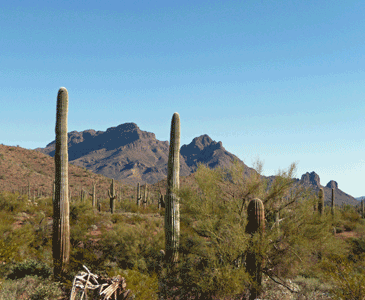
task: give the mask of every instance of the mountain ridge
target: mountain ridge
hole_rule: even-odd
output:
[[[69,163],[88,169],[94,173],[118,180],[128,185],[136,186],[138,182],[143,183],[154,184],[166,178],[169,146],[169,141],[158,141],[154,133],[141,130],[136,123],[130,122],[111,127],[104,131],[98,131],[90,129],[79,132],[73,131],[68,133]],[[188,176],[196,171],[199,163],[202,163],[213,169],[217,167],[226,168],[230,167],[233,161],[237,159],[240,165],[244,166],[244,177],[256,171],[246,165],[236,156],[225,149],[221,141],[217,142],[207,135],[207,133],[194,138],[189,144],[180,146],[180,176]],[[294,179],[317,192],[322,187],[325,193],[325,202],[330,202],[332,190],[334,187],[336,204],[348,203],[354,205],[358,203],[356,199],[340,190],[336,181],[332,180],[325,186],[320,185],[320,176],[313,171],[302,175],[301,179]],[[55,141],[51,141],[45,148],[37,148],[35,150],[54,157]],[[272,181],[275,176],[264,177]]]

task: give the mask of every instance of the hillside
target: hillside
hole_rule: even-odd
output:
[[[30,150],[19,147],[0,145],[0,191],[4,191],[17,192],[26,194],[28,190],[28,181],[29,183],[32,196],[42,193],[43,196],[50,196],[52,192],[52,187],[55,173],[54,164],[54,158],[34,150]],[[71,192],[71,197],[79,197],[82,188],[91,193],[92,182],[97,182],[97,197],[106,197],[108,188],[110,187],[110,179],[102,175],[93,173],[86,169],[69,164],[69,188]],[[123,189],[128,195],[132,193],[133,188],[116,180],[117,189]]]

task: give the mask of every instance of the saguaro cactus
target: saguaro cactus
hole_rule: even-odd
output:
[[[96,188],[96,184],[94,182],[93,187],[93,192],[88,194],[91,196],[92,196],[92,207],[95,207],[96,205],[96,190],[95,192]]]
[[[149,190],[148,185],[146,182],[146,204],[150,204],[149,201],[150,200],[149,198],[150,192],[150,188]]]
[[[115,193],[114,184],[114,179],[112,179],[111,183],[110,190],[108,190],[108,196],[110,199],[110,206],[111,212],[113,215],[114,211],[114,200],[116,199],[117,195],[116,191]]]
[[[58,90],[57,105],[56,126],[55,130],[56,136],[55,161],[55,194],[53,206],[53,237],[52,244],[54,268],[54,275],[56,279],[66,271],[70,256],[70,237],[69,214],[68,187],[68,150],[67,127],[68,101],[68,93],[67,89],[62,87]]]
[[[361,217],[364,218],[365,218],[364,205],[364,200],[365,199],[361,200]]]
[[[335,197],[334,188],[332,188],[331,207],[331,212],[332,216],[334,216],[335,204],[334,205]]]
[[[169,265],[178,261],[178,253],[180,229],[180,222],[179,199],[174,193],[174,189],[179,189],[179,179],[180,163],[179,159],[180,151],[180,119],[179,114],[175,112],[172,118],[171,125],[170,139],[168,164],[167,189],[165,215],[165,254],[166,263]]]
[[[318,206],[318,210],[320,215],[322,215],[324,210],[324,193],[323,188],[320,188],[318,196],[319,197]]]
[[[148,193],[147,191],[148,187],[147,182],[144,187],[144,193],[143,202],[143,206],[146,207],[148,203]]]
[[[137,186],[137,206],[140,206],[141,202],[141,194],[140,187],[140,183],[138,183]]]
[[[280,215],[279,211],[276,211],[275,214],[275,225],[277,229],[277,232],[280,233]]]
[[[158,209],[163,208],[165,208],[165,199],[164,201],[165,196],[161,194],[159,198],[158,205]]]
[[[84,202],[86,199],[86,192],[83,188],[82,186],[80,194],[81,202]]]
[[[28,180],[28,200],[30,200],[31,196],[30,184]]]
[[[263,260],[260,252],[261,250],[260,245],[256,245],[255,249],[250,249],[246,255],[246,268],[254,283],[250,291],[250,300],[255,299],[259,296],[261,290],[262,280],[262,274]],[[263,234],[265,229],[265,215],[263,202],[260,199],[256,198],[249,202],[247,209],[247,214],[248,222],[246,226],[246,233],[253,235],[258,232]],[[251,245],[252,247],[252,240]]]

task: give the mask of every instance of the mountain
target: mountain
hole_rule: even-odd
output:
[[[163,179],[167,176],[167,167],[169,148],[169,142],[157,140],[154,133],[143,131],[134,123],[126,123],[118,126],[109,128],[105,131],[86,130],[81,132],[75,131],[68,133],[68,141],[69,159],[70,163],[80,167],[84,167],[95,173],[119,180],[129,185],[136,186],[138,182],[143,183],[153,184]],[[187,145],[182,145],[180,151],[180,176],[187,176],[195,172],[199,163],[203,163],[212,168],[220,167],[224,168],[230,166],[233,159],[237,159],[239,163],[244,165],[247,173],[253,171],[234,155],[225,150],[221,142],[215,142],[207,135],[203,135],[193,139],[191,143]],[[55,140],[43,148],[37,148],[36,150],[53,157],[55,153]]]
[[[135,123],[126,123],[109,128],[105,131],[96,131],[91,129],[80,132],[74,131],[68,133],[69,164],[85,168],[97,174],[116,179],[128,185],[136,187],[137,183],[144,184],[153,184],[166,181],[169,146],[169,142],[157,140],[154,133],[141,130]],[[195,138],[187,145],[182,145],[180,149],[180,175],[188,180],[193,180],[193,174],[197,169],[199,163],[203,163],[210,168],[227,168],[231,166],[233,160],[237,159],[240,165],[244,166],[243,178],[256,170],[247,166],[236,156],[227,151],[222,144],[211,139],[207,134]],[[328,205],[331,200],[332,187],[335,192],[335,202],[338,206],[344,203],[354,205],[358,203],[356,199],[340,190],[336,181],[331,180],[326,186],[321,186],[319,176],[314,172],[308,172],[299,179],[294,179],[299,183],[312,189],[317,193],[321,187],[324,189],[325,201]],[[55,140],[43,148],[37,148],[36,150],[53,157],[55,152]],[[264,177],[268,179],[269,184],[274,180],[275,176]]]
[[[328,182],[326,186],[322,186],[320,183],[320,178],[318,174],[317,175],[314,171],[310,173],[308,172],[302,175],[301,179],[296,179],[306,187],[310,187],[318,194],[319,189],[323,187],[324,195],[324,199],[325,203],[329,205],[331,202],[332,192],[332,188],[334,189],[335,203],[337,205],[347,204],[356,205],[358,204],[357,200],[353,197],[342,191],[338,187],[338,183],[332,180]]]

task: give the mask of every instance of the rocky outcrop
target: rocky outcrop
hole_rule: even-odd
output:
[[[308,172],[302,175],[301,179],[299,180],[304,186],[312,189],[318,195],[319,188],[323,188],[324,192],[324,201],[328,206],[331,202],[332,192],[332,188],[334,188],[335,196],[335,205],[342,205],[342,203],[356,205],[357,203],[355,198],[349,195],[338,189],[338,185],[336,181],[332,180],[328,182],[326,186],[322,186],[320,183],[320,178],[318,174],[313,171],[310,173]]]
[[[333,189],[331,188],[338,189],[338,183],[335,181],[332,180],[328,182],[326,186],[328,188]]]
[[[310,173],[308,172],[302,175],[301,180],[300,180],[303,184],[307,186],[320,187],[320,178],[318,174],[317,175],[314,171]]]

